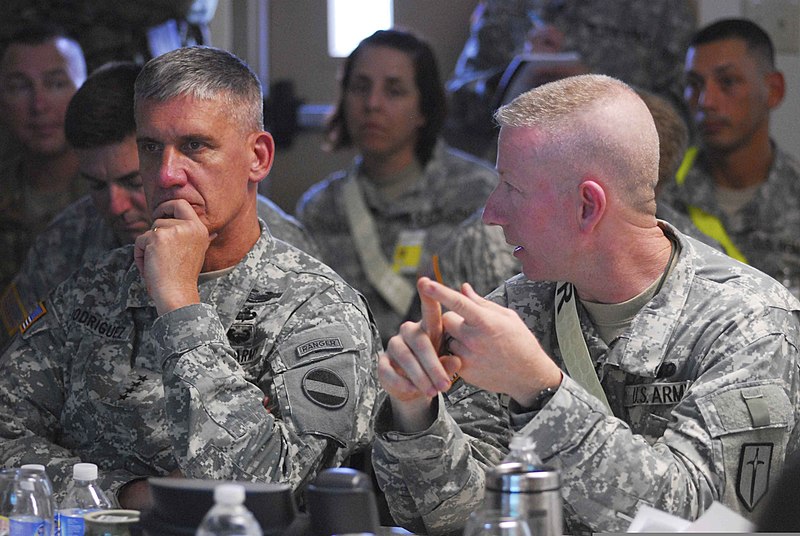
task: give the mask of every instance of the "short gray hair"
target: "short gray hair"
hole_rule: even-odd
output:
[[[200,100],[220,100],[220,106],[224,107],[242,128],[254,131],[263,130],[263,96],[260,81],[247,64],[233,54],[217,48],[204,46],[194,46],[176,49],[154,58],[145,64],[135,83],[135,107],[136,111],[144,100],[166,101],[176,97],[187,96]]]
[[[601,173],[615,184],[614,191],[617,197],[630,207],[649,213],[655,214],[655,186],[658,180],[659,140],[652,116],[641,98],[626,84],[610,76],[590,74],[570,77],[542,85],[519,96],[495,112],[495,119],[501,127],[515,127],[536,129],[545,133],[548,140],[546,151],[548,156],[559,160],[559,164],[578,173]]]

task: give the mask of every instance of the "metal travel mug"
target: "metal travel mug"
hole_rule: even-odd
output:
[[[501,464],[487,471],[485,483],[485,507],[500,510],[512,516],[527,518],[532,536],[561,536],[563,532],[562,498],[560,492],[560,477],[558,471],[545,466],[533,466],[512,462]]]

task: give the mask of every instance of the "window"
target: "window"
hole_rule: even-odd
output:
[[[330,57],[347,57],[361,40],[378,30],[391,28],[393,24],[393,0],[328,0],[328,48]]]

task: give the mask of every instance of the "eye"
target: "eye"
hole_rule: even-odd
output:
[[[101,191],[107,188],[108,184],[106,182],[86,177],[86,179],[89,186],[90,190],[97,192]]]
[[[358,95],[363,95],[368,93],[370,89],[370,85],[368,81],[361,79],[351,81],[347,88],[349,92]]]
[[[140,175],[135,175],[137,176],[127,178],[120,181],[120,185],[125,188],[129,190],[137,190],[142,188],[143,182]]]
[[[137,143],[137,145],[140,153],[147,154],[152,154],[158,152],[160,149],[160,144],[154,142],[148,141],[141,141]]]
[[[204,147],[204,143],[194,140],[193,140],[186,143],[186,148],[191,152],[195,152],[200,150]]]

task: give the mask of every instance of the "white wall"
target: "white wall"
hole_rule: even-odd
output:
[[[800,159],[800,130],[797,125],[800,120],[800,54],[777,54],[776,60],[777,66],[784,74],[786,81],[786,96],[780,107],[773,111],[771,119],[771,133],[774,140],[785,150]],[[696,0],[698,8],[698,22],[701,27],[721,18],[736,17],[743,17],[745,13],[744,1],[732,0]]]

